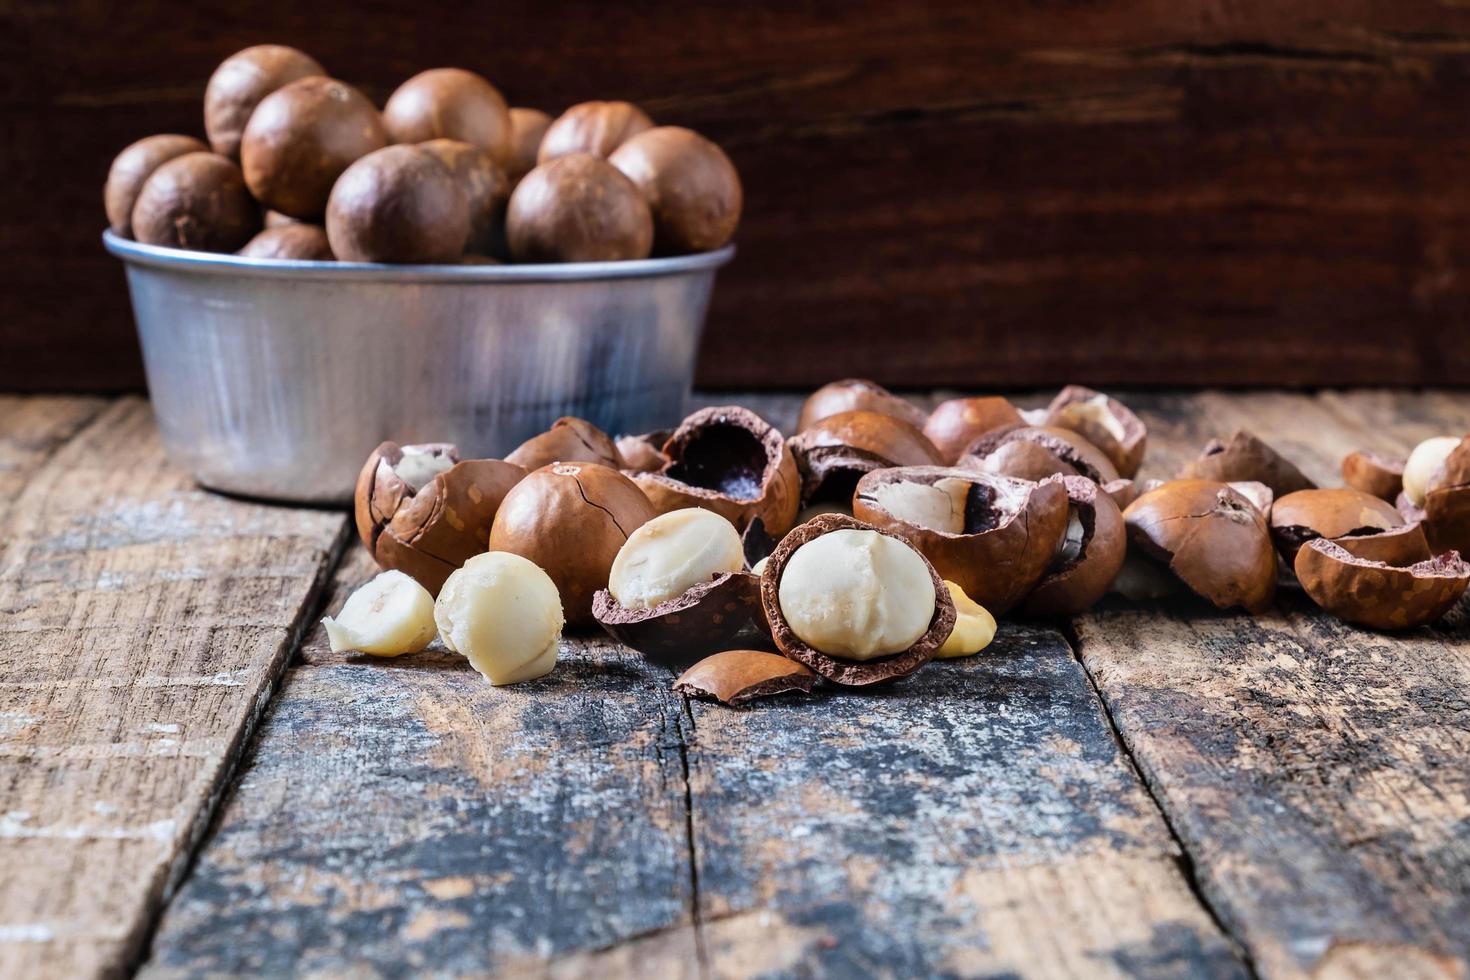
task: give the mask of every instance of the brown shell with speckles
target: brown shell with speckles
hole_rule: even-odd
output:
[[[1343,459],[1341,467],[1343,479],[1347,486],[1392,503],[1402,490],[1403,473],[1406,460],[1401,457],[1389,457],[1366,451],[1358,451],[1349,454]]]
[[[1248,431],[1237,430],[1226,444],[1212,439],[1197,459],[1187,464],[1180,473],[1180,479],[1208,480],[1226,483],[1244,481],[1264,483],[1279,498],[1299,490],[1316,488],[1316,484],[1303,475],[1300,470],[1271,447]]]
[[[1470,586],[1470,567],[1455,552],[1449,552],[1407,567],[1396,567],[1383,562],[1356,557],[1338,543],[1317,538],[1299,551],[1295,564],[1296,575],[1309,596],[1326,611],[1349,622],[1381,630],[1407,629],[1434,622],[1451,609]]]
[[[625,608],[604,588],[593,597],[592,615],[613,638],[655,661],[667,663],[686,662],[727,645],[739,634],[753,625],[764,628],[757,611],[759,604],[759,579],[746,571],[718,575],[710,581],[694,586],[680,596],[646,609]]]
[[[928,559],[924,559],[935,586],[936,606],[928,631],[907,651],[866,661],[849,660],[824,653],[809,646],[798,637],[785,620],[778,599],[779,583],[788,562],[797,549],[824,534],[843,529],[872,530],[901,541],[901,536],[844,515],[826,513],[792,530],[772,553],[760,581],[761,602],[776,645],[786,656],[808,667],[826,679],[845,686],[866,686],[898,679],[914,672],[931,660],[954,628],[956,611],[948,590]]]
[[[1321,537],[1336,539],[1347,535],[1370,533],[1400,526],[1404,519],[1392,505],[1368,493],[1348,488],[1298,490],[1275,501],[1270,510],[1270,525],[1272,536],[1284,560],[1290,565],[1295,559],[1298,550],[1308,541]]]
[[[673,684],[672,690],[686,696],[714,699],[728,705],[740,705],[756,699],[793,691],[809,693],[817,681],[817,674],[804,665],[781,655],[764,651],[743,649],[724,651],[705,658],[685,671]]]

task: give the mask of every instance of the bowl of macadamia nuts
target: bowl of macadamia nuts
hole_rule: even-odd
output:
[[[364,453],[383,440],[450,440],[475,457],[498,457],[561,415],[587,418],[610,431],[643,433],[683,413],[716,269],[732,259],[743,199],[739,175],[720,146],[688,128],[658,123],[629,101],[588,101],[556,114],[510,105],[489,81],[469,69],[435,67],[403,82],[381,106],[300,50],[264,44],[231,55],[212,74],[203,99],[204,136],[165,134],[140,138],[114,159],[104,188],[105,246],[125,263],[153,403],[167,449],[206,486],[252,496],[315,503],[345,503]]]
[[[360,541],[383,571],[324,623],[334,650],[398,657],[439,641],[495,685],[533,680],[554,673],[563,630],[599,631],[671,673],[673,691],[730,704],[881,686],[987,649],[1005,620],[1071,617],[1100,602],[1173,603],[1242,616],[1267,613],[1287,591],[1362,629],[1400,631],[1432,624],[1463,600],[1470,578],[1470,436],[1432,437],[1402,459],[1356,451],[1343,460],[1341,487],[1319,487],[1261,437],[1243,430],[1211,443],[1169,479],[1139,479],[1147,444],[1146,424],[1121,401],[1088,388],[1068,385],[1043,408],[1023,411],[1001,396],[955,398],[926,410],[866,379],[826,384],[808,398],[789,434],[738,404],[703,408],[667,428],[615,438],[584,419],[563,418],[498,459],[471,459],[448,443],[379,445],[361,466],[353,505]]]

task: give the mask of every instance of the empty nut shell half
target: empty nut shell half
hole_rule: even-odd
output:
[[[522,468],[497,460],[459,460],[456,448],[448,443],[406,447],[388,441],[376,448],[360,472],[355,494],[355,521],[361,540],[382,568],[404,571],[436,596],[448,576],[470,557],[485,551],[491,526],[504,496],[526,475]],[[417,487],[406,478],[405,453],[439,459],[416,476],[427,478]]]
[[[1010,401],[999,396],[950,399],[936,406],[923,426],[923,431],[937,449],[944,465],[954,465],[966,448],[978,438],[994,430],[1009,428],[1024,424],[1021,415]]]
[[[1392,505],[1368,493],[1347,488],[1298,490],[1277,500],[1271,508],[1269,521],[1272,535],[1278,549],[1288,564],[1294,562],[1297,552],[1306,542],[1321,537],[1335,540],[1348,535],[1369,534],[1403,525],[1404,519]]]
[[[1429,559],[1432,555],[1422,524],[1416,521],[1375,533],[1354,535],[1337,538],[1335,542],[1355,557],[1384,563],[1398,567],[1406,567]]]
[[[764,651],[741,649],[717,653],[694,664],[674,682],[672,690],[685,696],[714,699],[728,705],[740,705],[756,699],[793,691],[809,693],[817,681],[817,674],[804,665],[781,655]]]
[[[802,504],[806,505],[819,502],[849,502],[859,478],[869,471],[894,467],[940,465],[940,454],[926,436],[912,424],[889,415],[866,410],[853,410],[821,419],[789,440],[788,444],[802,478]]]
[[[740,633],[758,620],[759,578],[747,572],[722,573],[709,582],[694,586],[678,597],[645,609],[624,608],[606,589],[598,590],[593,600],[593,616],[613,638],[653,660],[666,663],[686,662],[727,645]]]
[[[1295,573],[1309,596],[1324,610],[1349,622],[1381,630],[1409,629],[1436,621],[1452,608],[1470,585],[1470,567],[1453,551],[1403,568],[1353,555],[1340,544],[1319,538],[1301,549],[1296,558]]]
[[[1052,563],[1068,523],[1068,493],[1060,479],[1037,483],[959,468],[919,467],[875,471],[860,479],[854,498],[854,517],[909,540],[937,569],[942,577],[956,583],[970,598],[998,616],[1012,609],[1035,587]],[[949,502],[936,496],[936,492],[949,495]]]
[[[933,658],[954,628],[956,613],[950,593],[933,566],[924,558],[924,564],[931,576],[935,595],[935,608],[927,630],[905,651],[869,660],[849,660],[814,649],[802,640],[786,621],[779,600],[781,579],[793,555],[803,546],[828,533],[848,529],[873,531],[901,541],[901,536],[844,515],[827,513],[796,528],[782,540],[768,560],[760,582],[761,602],[776,645],[786,656],[803,664],[830,681],[847,686],[864,686],[895,680],[913,673]]]
[[[962,467],[1038,482],[1052,475],[1078,475],[1086,477],[1101,486],[1120,478],[1110,459],[1097,447],[1071,430],[1047,426],[1021,426],[992,432],[981,437],[968,447],[958,463]]]
[[[749,410],[738,406],[717,406],[694,412],[675,430],[662,449],[669,461],[654,472],[631,474],[659,514],[686,507],[701,507],[720,514],[742,531],[758,516],[772,535],[783,535],[793,526],[800,503],[800,480],[794,460],[780,432]]]
[[[1127,551],[1125,530],[1120,509],[1112,498],[1091,481],[1083,477],[1064,477],[1063,481],[1069,502],[1068,525],[1051,566],[1021,605],[1021,611],[1032,616],[1061,616],[1075,614],[1090,607],[1104,595],[1122,567]]]
[[[1266,484],[1278,498],[1299,490],[1316,488],[1316,484],[1303,475],[1300,470],[1271,447],[1246,430],[1237,430],[1226,444],[1212,439],[1197,459],[1187,464],[1180,473],[1180,478],[1224,482],[1252,481]]]
[[[1262,612],[1273,603],[1277,582],[1277,559],[1265,518],[1251,501],[1224,482],[1199,480],[1175,480],[1143,494],[1123,512],[1130,543],[1167,568],[1197,594],[1223,609],[1239,606],[1251,612]]]
[[[1431,546],[1436,553],[1453,550],[1470,555],[1470,436],[1465,436],[1450,453],[1428,482],[1425,499],[1426,531]]]
[[[1130,409],[1112,397],[1081,385],[1069,385],[1061,390],[1048,407],[1044,425],[1072,430],[1099,448],[1109,458],[1121,477],[1131,478],[1137,474],[1145,453],[1147,432],[1143,423]]]
[[[1403,488],[1404,458],[1389,457],[1366,451],[1358,451],[1349,454],[1343,460],[1341,468],[1343,479],[1347,486],[1390,502],[1394,501]]]
[[[616,469],[625,469],[626,462],[611,437],[590,422],[574,417],[563,417],[556,420],[548,431],[535,436],[523,443],[505,457],[506,461],[521,466],[530,472],[554,462],[590,462]]]
[[[844,379],[824,385],[806,399],[799,416],[797,431],[801,432],[822,418],[853,410],[874,411],[898,418],[922,429],[928,417],[919,407],[873,382],[865,379]]]

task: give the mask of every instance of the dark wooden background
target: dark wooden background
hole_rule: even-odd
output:
[[[1145,384],[1465,383],[1470,377],[1470,282],[1462,271],[1470,254],[1470,8],[1418,0],[1162,0],[977,3],[972,0],[617,4],[555,0],[533,4],[222,2],[191,3],[4,0],[0,19],[0,389],[121,389],[142,383],[121,268],[100,249],[101,185],[111,156],[129,141],[159,131],[201,132],[200,95],[214,64],[240,46],[271,40],[300,46],[381,102],[398,81],[427,66],[460,65],[484,72],[514,102],[553,110],[589,97],[630,97],[661,121],[690,125],[724,144],[742,172],[748,196],[739,257],[719,283],[699,380],[708,386],[804,385],[855,372],[893,383],[984,387],[1080,381]]]

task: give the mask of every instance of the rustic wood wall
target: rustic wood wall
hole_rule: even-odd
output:
[[[112,154],[131,140],[156,131],[200,131],[199,95],[214,64],[237,47],[268,40],[299,45],[381,101],[398,81],[422,68],[452,63],[481,70],[516,102],[554,109],[591,96],[634,98],[661,120],[691,125],[725,144],[745,177],[748,209],[739,257],[718,287],[700,378],[707,385],[803,385],[854,372],[898,384],[1185,383],[1464,382],[1470,375],[1465,335],[1470,289],[1461,269],[1470,253],[1470,9],[1449,0],[1162,0],[896,3],[872,1],[622,4],[552,0],[535,4],[204,2],[189,4],[16,0],[0,5],[0,389],[119,389],[142,381],[120,267],[100,250],[100,187]]]

